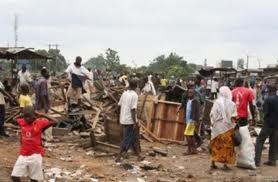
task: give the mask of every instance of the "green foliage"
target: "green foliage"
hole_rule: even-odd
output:
[[[37,71],[41,69],[42,67],[47,66],[48,66],[47,62],[43,60],[39,59],[32,59],[31,61],[30,59],[30,64],[32,72],[33,71]],[[42,50],[38,50],[35,52],[44,56],[49,56],[47,51],[43,49]]]
[[[125,65],[121,65],[120,63],[120,59],[117,51],[113,50],[109,48],[108,48],[105,53],[105,57],[101,54],[96,57],[91,58],[83,65],[88,68],[93,68],[103,70],[108,70],[117,71],[119,72],[123,70],[129,68]]]
[[[148,71],[148,67],[146,66],[142,66],[138,68],[137,67],[136,72],[143,74],[147,72]]]
[[[170,53],[170,55],[166,57],[167,56],[163,55],[159,56],[152,61],[149,66],[148,69],[149,72],[163,73],[166,77],[174,76],[180,78],[186,78],[189,74],[193,72],[193,68],[194,68],[193,64],[192,64],[189,66],[185,60],[180,56],[175,53]]]
[[[5,59],[1,60],[0,58],[0,66],[1,70],[0,71],[10,71],[11,67],[11,65],[10,61],[4,60]]]
[[[90,68],[102,70],[105,70],[107,66],[106,65],[106,60],[101,53],[100,55],[99,55],[96,57],[91,58],[83,65],[87,68]]]
[[[67,64],[65,57],[61,54],[59,49],[49,49],[48,53],[49,57],[53,58],[49,61],[49,67],[51,72],[60,72],[64,70],[66,68]]]
[[[150,66],[142,66],[138,68],[132,68],[124,64],[120,64],[120,59],[118,55],[118,52],[109,48],[108,48],[105,53],[105,57],[101,54],[96,57],[90,58],[84,65],[85,67],[103,70],[108,70],[120,72],[135,72],[143,74],[152,72],[153,73],[158,73],[163,74],[167,77],[174,76],[178,78],[185,78],[190,74],[196,69],[196,65],[194,64],[187,64],[187,61],[186,61],[180,56],[175,53],[171,53],[167,56],[163,55],[157,57],[148,65]]]
[[[30,64],[33,71],[38,71],[43,67],[45,66],[46,67],[51,71],[49,72],[59,72],[63,71],[66,67],[67,65],[66,60],[62,54],[61,55],[60,50],[56,49],[51,49],[47,51],[43,49],[41,50],[37,50],[36,52],[40,54],[52,58],[47,61],[47,62],[37,59],[31,60]]]
[[[118,68],[120,65],[120,59],[117,51],[113,50],[109,48],[108,48],[105,53],[106,55],[106,64],[108,69],[111,70],[115,71],[119,69]]]

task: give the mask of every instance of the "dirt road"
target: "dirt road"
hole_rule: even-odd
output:
[[[278,167],[271,167],[263,166],[255,170],[249,170],[232,167],[232,171],[226,172],[220,169],[212,171],[209,168],[209,153],[206,151],[201,152],[197,155],[191,156],[183,156],[182,153],[186,150],[185,146],[173,144],[168,145],[157,143],[150,143],[142,140],[142,147],[143,153],[147,156],[144,162],[137,162],[135,157],[130,154],[130,158],[124,161],[123,164],[116,164],[113,157],[94,158],[92,149],[85,150],[76,145],[72,140],[67,139],[67,141],[50,143],[46,149],[46,154],[44,158],[44,164],[45,180],[48,181],[62,181],[136,181],[140,182],[145,181],[175,182],[190,181],[244,181],[278,181]],[[10,181],[10,175],[18,154],[19,138],[17,134],[13,132],[11,137],[7,139],[0,139],[0,182]],[[152,145],[168,151],[168,156],[164,157],[159,155],[153,157],[146,154],[151,150]],[[142,166],[153,166],[154,170],[147,170],[142,168]],[[267,152],[265,149],[263,159],[266,160]]]

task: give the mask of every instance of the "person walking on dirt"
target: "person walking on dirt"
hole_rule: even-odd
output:
[[[211,169],[217,169],[215,162],[219,162],[224,164],[224,170],[229,170],[227,164],[235,164],[236,158],[234,147],[233,137],[236,117],[237,117],[236,107],[232,100],[232,96],[231,91],[228,86],[224,86],[220,88],[219,98],[215,101],[211,110],[210,116],[211,122],[211,139],[210,143],[211,149]]]
[[[121,149],[116,160],[116,162],[120,162],[122,158],[126,155],[131,146],[138,158],[138,162],[144,159],[140,154],[139,132],[139,125],[138,121],[136,117],[136,113],[138,100],[138,96],[135,90],[137,87],[137,81],[133,80],[130,80],[128,90],[123,93],[118,104],[120,107],[120,123],[123,129],[123,137],[121,145]]]
[[[196,148],[195,133],[196,123],[199,122],[200,112],[199,113],[200,107],[199,100],[194,97],[194,90],[193,88],[189,88],[187,92],[183,95],[182,99],[182,103],[180,107],[178,108],[177,113],[178,114],[183,107],[185,116],[184,115],[184,120],[186,123],[186,128],[184,134],[186,138],[188,145],[188,152],[184,154],[187,154],[185,155],[196,154],[197,152]]]
[[[237,122],[238,122],[239,126],[247,126],[248,124],[248,105],[249,107],[251,112],[252,118],[252,125],[256,124],[255,123],[255,113],[253,105],[254,96],[251,90],[243,86],[244,81],[240,78],[238,78],[235,82],[235,87],[232,91],[232,99],[235,104],[236,104],[238,116],[239,118]]]
[[[255,154],[255,162],[256,166],[260,166],[261,158],[263,147],[265,140],[269,137],[270,146],[269,149],[268,161],[263,164],[271,166],[276,166],[277,155],[278,151],[277,152],[278,146],[278,119],[277,121],[278,115],[278,95],[277,97],[276,92],[277,90],[276,85],[271,85],[273,86],[269,86],[269,95],[267,99],[265,101],[263,107],[264,117],[264,121],[262,129],[259,134],[256,141]]]

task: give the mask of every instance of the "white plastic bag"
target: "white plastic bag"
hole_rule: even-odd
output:
[[[239,131],[242,138],[242,141],[239,147],[239,149],[237,157],[237,167],[239,167],[251,169],[256,169],[255,160],[254,161],[255,155],[255,148],[250,135],[248,128],[248,126],[244,126],[239,128]]]

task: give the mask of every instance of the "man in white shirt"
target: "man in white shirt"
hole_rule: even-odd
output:
[[[77,103],[80,104],[82,96],[82,91],[84,91],[84,86],[85,80],[90,79],[88,80],[93,80],[93,76],[92,75],[85,67],[81,65],[82,59],[80,56],[77,56],[75,61],[74,63],[69,65],[67,69],[64,71],[68,74],[68,78],[71,82],[71,85],[69,86],[67,94],[70,102],[70,99],[73,99],[75,102],[77,99]]]
[[[211,94],[211,88],[212,80],[210,79],[207,80],[206,93],[208,98],[212,97],[210,96]]]
[[[0,80],[0,136],[8,137],[10,136],[6,134],[5,131],[4,125],[5,117],[5,100],[4,96],[2,92],[3,91],[5,90],[4,86]]]
[[[151,94],[155,96],[156,95],[156,91],[154,85],[152,81],[146,78],[144,81],[145,81],[145,85],[143,89],[142,90],[143,94]]]
[[[18,73],[19,84],[21,85],[24,84],[28,84],[32,81],[30,72],[27,70],[26,65],[25,66],[23,63],[22,68]]]
[[[87,93],[83,95],[86,97],[89,101],[91,97],[92,92],[93,94],[94,88],[94,76],[93,69],[89,68],[88,69],[89,73],[90,71],[90,78],[92,79],[87,79],[84,84],[84,88],[86,92]]]
[[[122,157],[127,153],[131,146],[137,156],[139,161],[144,159],[144,158],[140,156],[140,152],[139,133],[139,129],[138,122],[136,117],[136,113],[138,100],[138,96],[135,90],[137,87],[137,81],[135,80],[131,80],[129,85],[129,89],[123,93],[118,104],[120,107],[120,124],[122,125],[123,129],[123,137],[121,146],[121,150],[116,160],[116,162],[120,162]]]
[[[212,81],[211,86],[211,97],[212,99],[216,99],[217,97],[217,91],[219,87],[219,86],[218,82],[216,78],[215,77]]]

